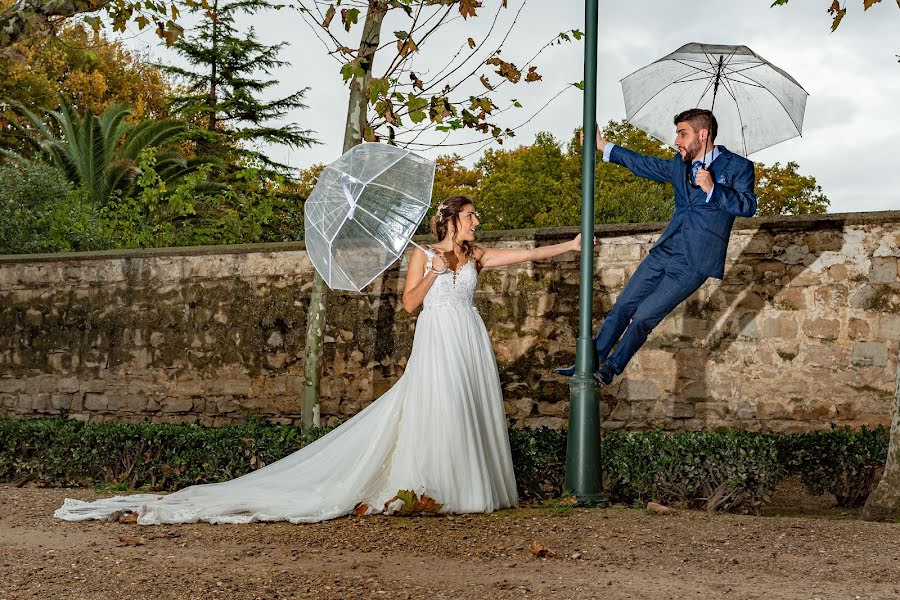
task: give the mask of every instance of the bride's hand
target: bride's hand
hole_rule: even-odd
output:
[[[444,257],[442,252],[436,252],[432,258],[431,263],[433,271],[440,273],[445,270],[448,266],[448,262]]]
[[[571,242],[572,250],[576,252],[580,252],[582,248],[581,239],[581,234],[579,233]],[[597,242],[596,237],[592,238],[593,246],[596,246]]]

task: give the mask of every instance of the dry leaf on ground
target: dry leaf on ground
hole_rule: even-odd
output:
[[[548,548],[535,539],[527,548],[528,552],[535,556],[542,558],[557,558],[558,556],[556,552],[549,548]]]
[[[654,502],[648,502],[646,506],[647,511],[660,515],[673,515],[677,513],[676,509]]]

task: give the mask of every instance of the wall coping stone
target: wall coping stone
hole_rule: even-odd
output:
[[[197,256],[305,251],[305,242],[300,241],[248,244],[195,246],[52,253],[9,255],[0,255],[0,265],[65,261],[78,261],[179,256]],[[900,210],[892,211],[858,212],[752,218],[737,218],[733,230],[749,230],[764,229],[773,231],[810,230],[816,224],[823,228],[833,228],[837,226],[889,223],[900,223]],[[574,235],[580,231],[580,226],[568,227],[486,231],[478,233],[478,240],[484,242],[558,239]],[[595,226],[595,234],[599,239],[661,232],[669,222],[649,222],[645,223],[607,224]],[[415,236],[416,241],[433,241],[433,235]]]

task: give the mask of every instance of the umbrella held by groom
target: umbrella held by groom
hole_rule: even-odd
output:
[[[721,279],[724,275],[724,265],[731,229],[736,216],[750,217],[755,214],[757,206],[753,163],[721,146],[715,145],[718,124],[712,112],[704,109],[689,109],[674,116],[677,155],[668,160],[646,156],[607,142],[597,129],[597,149],[603,152],[603,160],[626,167],[638,176],[673,185],[675,197],[675,211],[667,227],[628,281],[594,339],[595,352],[594,377],[602,386],[611,383],[615,375],[620,374],[654,328],[677,306],[691,295],[710,277]],[[570,376],[576,371],[574,366],[555,370],[558,374]]]

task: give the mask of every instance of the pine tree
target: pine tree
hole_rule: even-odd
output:
[[[280,99],[265,101],[260,98],[264,92],[279,83],[277,79],[265,79],[277,68],[287,63],[277,58],[286,42],[269,47],[259,42],[252,26],[244,34],[237,28],[236,19],[239,15],[252,15],[261,10],[273,10],[281,7],[264,0],[211,0],[195,6],[201,20],[191,33],[175,43],[175,49],[192,67],[185,68],[162,64],[163,69],[183,81],[182,93],[172,96],[171,111],[195,125],[192,135],[198,155],[213,155],[221,157],[228,164],[256,164],[265,169],[278,172],[289,171],[291,167],[270,159],[260,146],[267,144],[284,145],[293,148],[310,146],[317,143],[312,131],[299,128],[296,124],[274,126],[268,124],[294,109],[305,108],[304,99],[308,87]]]

